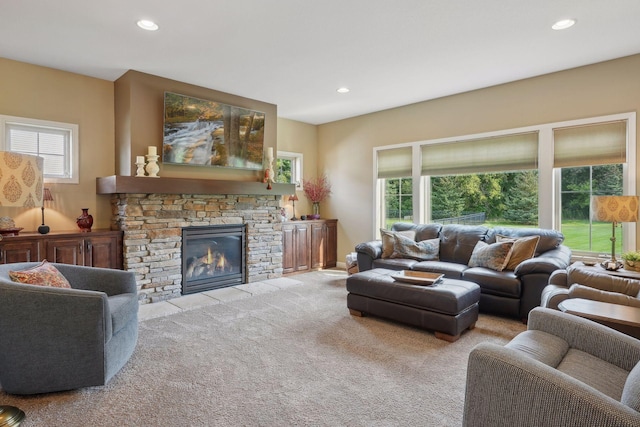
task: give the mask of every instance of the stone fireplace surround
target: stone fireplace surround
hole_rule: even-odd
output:
[[[135,272],[138,286],[139,302],[145,304],[167,300],[181,296],[182,279],[181,236],[183,227],[223,224],[247,224],[247,282],[253,282],[282,276],[282,228],[280,220],[280,195],[292,194],[296,190],[292,184],[274,184],[273,189],[267,191],[262,183],[247,183],[169,178],[157,179],[113,176],[97,179],[97,194],[111,194],[112,211],[111,228],[123,231],[123,266],[125,270]],[[188,192],[190,188],[203,194],[174,193],[178,191]]]

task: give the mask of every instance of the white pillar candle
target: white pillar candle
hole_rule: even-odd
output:
[[[157,147],[153,146],[149,146],[148,149],[148,154],[151,155],[157,155]]]
[[[145,161],[144,156],[136,156],[136,163],[144,163]]]
[[[268,147],[268,158],[273,159],[273,147]]]

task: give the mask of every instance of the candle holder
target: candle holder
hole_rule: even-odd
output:
[[[274,158],[273,157],[273,153],[272,149],[270,149],[266,157],[267,162],[265,172],[264,183],[267,183],[267,189],[269,190],[273,189],[271,184],[275,182],[274,180],[273,163]]]
[[[151,154],[147,154],[146,156],[147,162],[145,169],[149,177],[160,177],[157,175],[160,169],[157,163],[158,157],[160,156]]]
[[[145,175],[145,162],[143,161],[141,162],[136,162],[135,165],[137,166],[136,175],[134,176],[139,177],[144,177]],[[141,157],[143,156],[139,156],[137,157]]]

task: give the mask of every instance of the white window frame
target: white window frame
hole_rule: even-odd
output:
[[[539,202],[538,207],[539,227],[559,230],[561,225],[560,207],[560,194],[559,169],[554,169],[554,150],[553,129],[557,128],[602,123],[619,120],[627,120],[627,161],[623,168],[624,180],[624,194],[636,196],[636,112],[631,112],[559,122],[556,122],[505,130],[406,143],[377,147],[373,147],[374,217],[372,235],[378,237],[378,229],[385,226],[381,223],[384,195],[377,176],[377,151],[401,147],[409,145],[413,146],[413,177],[414,223],[425,223],[430,216],[429,176],[421,177],[421,145],[452,142],[493,137],[526,132],[538,131]],[[623,230],[623,251],[636,250],[636,223],[625,223]]]
[[[303,170],[303,155],[302,153],[283,151],[277,151],[277,159],[286,159],[292,161],[292,182],[297,188],[301,188],[302,184]]]
[[[44,176],[44,183],[56,183],[79,184],[79,126],[75,124],[12,116],[0,115],[0,149],[4,151],[10,151],[10,143],[8,133],[8,125],[17,125],[28,128],[31,128],[35,131],[45,131],[48,129],[57,131],[68,132],[69,137],[69,141],[64,148],[64,157],[66,177],[53,176],[46,173],[47,170],[46,161],[44,167],[45,171]]]

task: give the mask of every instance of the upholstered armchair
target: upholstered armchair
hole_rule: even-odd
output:
[[[138,332],[138,301],[134,273],[125,271],[60,264],[52,264],[67,280],[72,288],[64,288],[15,283],[9,276],[9,271],[24,270],[36,266],[40,263],[17,263],[0,265],[0,368],[0,388],[11,394],[32,394],[59,391],[106,384],[125,364],[133,352],[136,345]]]
[[[597,323],[559,311],[538,307],[530,312],[527,331],[520,334],[505,346],[485,342],[476,346],[469,355],[463,422],[463,426],[601,426],[640,426],[640,341]]]
[[[558,304],[569,298],[580,298],[631,306],[640,307],[640,280],[636,280],[612,275],[607,273],[598,267],[586,267],[578,264],[553,272],[549,278],[549,284],[543,289],[541,297],[541,306],[549,308],[558,309]]]

